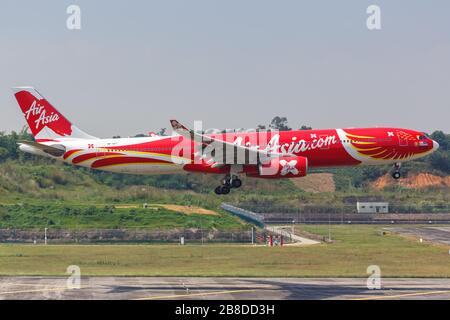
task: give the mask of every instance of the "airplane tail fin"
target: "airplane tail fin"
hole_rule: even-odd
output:
[[[46,141],[57,140],[61,138],[84,139],[96,139],[96,138],[84,132],[76,127],[45,99],[38,91],[31,87],[14,87],[13,91],[16,99],[28,124],[33,135],[37,141]]]

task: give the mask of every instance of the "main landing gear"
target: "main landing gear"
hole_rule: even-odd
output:
[[[237,188],[241,187],[242,183],[242,182],[237,176],[233,175],[234,176],[227,175],[223,180],[221,185],[215,188],[214,192],[218,195],[227,194],[231,191],[231,188]]]
[[[392,174],[393,179],[397,180],[398,179],[401,177],[400,169],[401,167],[401,163],[395,163],[394,166],[394,172]]]

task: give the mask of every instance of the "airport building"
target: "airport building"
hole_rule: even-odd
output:
[[[389,211],[389,203],[387,202],[357,202],[357,212],[360,213],[388,213]]]

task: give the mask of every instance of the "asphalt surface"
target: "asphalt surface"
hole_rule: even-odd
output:
[[[229,300],[252,299],[280,299],[303,300],[330,299],[348,299],[365,300],[376,299],[380,300],[391,299],[450,299],[450,279],[387,279],[381,279],[381,289],[368,290],[365,278],[319,278],[315,279],[295,278],[234,278],[152,277],[82,277],[79,289],[67,287],[67,278],[59,277],[0,277],[0,299],[106,299],[171,300],[212,299]]]
[[[450,245],[450,227],[413,227],[407,226],[409,227],[399,227],[385,228],[387,229],[405,236],[409,236],[414,237],[419,239],[421,238],[426,241]]]

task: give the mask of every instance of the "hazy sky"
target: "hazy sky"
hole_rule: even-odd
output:
[[[25,123],[9,87],[17,85],[33,85],[63,114],[84,131],[102,137],[133,135],[169,126],[169,119],[175,118],[191,126],[194,120],[203,120],[205,128],[253,127],[259,124],[266,124],[276,115],[287,116],[290,126],[297,128],[304,124],[316,128],[382,126],[408,127],[429,132],[438,129],[450,132],[450,1],[307,1],[242,0],[78,1],[2,1],[0,8],[0,131],[19,130]],[[381,31],[369,31],[366,26],[366,9],[371,3],[381,6]],[[71,3],[81,6],[81,30],[71,31],[66,28],[67,8]]]

